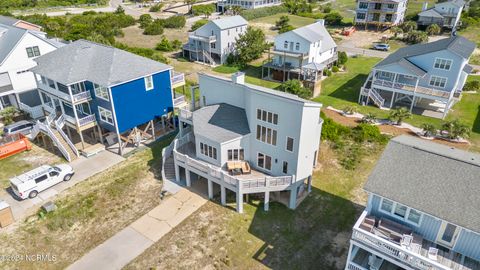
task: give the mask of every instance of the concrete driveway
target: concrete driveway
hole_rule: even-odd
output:
[[[32,199],[20,200],[13,196],[12,196],[10,188],[7,189],[7,193],[0,195],[0,199],[6,201],[11,207],[15,220],[17,221],[33,213],[42,205],[46,202],[53,199],[57,194],[94,175],[103,171],[124,160],[124,158],[118,155],[108,151],[103,151],[94,156],[87,158],[82,156],[73,161],[70,165],[74,168],[75,174],[69,182],[62,182],[38,194],[36,198]]]
[[[340,45],[338,47],[338,51],[343,51],[347,53],[349,55],[361,55],[369,57],[371,57],[386,58],[390,53],[388,52],[375,50],[359,48],[357,47],[353,47],[342,45],[344,46]]]

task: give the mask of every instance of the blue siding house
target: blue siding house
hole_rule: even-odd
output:
[[[47,115],[46,126],[51,132],[47,132],[57,145],[70,155],[78,155],[78,150],[83,151],[99,142],[110,144],[120,142],[119,147],[120,155],[127,143],[135,144],[145,139],[155,138],[155,124],[161,121],[164,128],[166,119],[174,107],[173,88],[184,85],[184,75],[174,72],[170,66],[111,47],[83,40],[79,40],[51,53],[42,56],[35,59],[38,65],[31,69],[35,74],[44,110]]]
[[[405,106],[412,112],[438,118],[444,118],[450,109],[461,97],[462,90],[468,76],[473,68],[468,63],[469,59],[475,48],[475,43],[459,36],[453,36],[448,38],[425,44],[418,44],[399,49],[377,64],[369,75],[360,92],[359,103],[368,104],[371,100],[376,106],[389,108]]]
[[[350,246],[346,269],[353,270],[382,269],[412,269],[469,270],[480,269],[480,217],[478,208],[480,204],[478,193],[480,189],[480,155],[471,153],[404,135],[394,139],[389,143],[365,185],[365,190],[370,194],[367,207],[354,226]]]

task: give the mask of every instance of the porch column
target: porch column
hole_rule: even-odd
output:
[[[176,164],[178,163],[174,162],[175,163],[174,167],[175,165],[175,178],[176,182],[180,182],[180,167]]]
[[[185,169],[186,181],[186,185],[187,187],[191,187],[191,173],[186,167]]]
[[[237,205],[236,208],[237,212],[239,213],[243,213],[243,194],[240,181],[237,180],[236,200]]]
[[[264,200],[264,211],[268,211],[269,209],[269,193],[270,193],[268,190],[266,193],[265,191]]]
[[[310,193],[312,189],[312,176],[309,176],[308,179],[307,189],[308,193]]]
[[[297,191],[298,186],[296,185],[290,190],[289,207],[291,209],[295,209],[296,207]]]
[[[352,258],[351,259],[353,249],[353,245],[350,241],[348,256],[347,254],[347,263],[346,267],[348,267],[348,264],[351,262]]]
[[[445,118],[447,115],[450,108],[450,101],[451,100],[447,101],[444,111],[443,115],[442,116],[442,120],[445,119]]]
[[[163,115],[161,118],[162,128],[165,133],[165,118]]]
[[[100,125],[99,126],[97,122],[98,133],[99,133],[100,142],[103,144],[103,136]]]
[[[156,140],[155,132],[154,121],[152,120],[150,121],[151,125],[152,136],[154,141]]]
[[[119,152],[118,152],[120,156],[123,156],[123,152],[122,141],[120,133],[117,132],[117,135],[119,147]],[[83,137],[82,139],[82,145],[83,143]]]
[[[85,149],[84,139],[83,136],[80,126],[76,108],[73,98],[72,90],[70,84],[68,87],[68,91],[69,93],[73,111],[74,113],[76,124],[77,130],[80,136],[82,147],[82,149]],[[63,110],[63,103],[61,106]],[[120,151],[122,151],[121,149],[120,147]],[[62,114],[63,112],[62,110]],[[122,155],[121,153],[120,155]],[[119,134],[118,135],[119,137]],[[120,137],[119,138],[120,140]]]
[[[222,184],[221,187],[221,205],[226,205],[226,189]]]
[[[415,101],[416,96],[414,94],[413,96],[410,107],[410,112],[412,112]]]
[[[207,179],[208,187],[208,197],[209,199],[213,199],[213,182],[209,179]]]
[[[395,97],[396,92],[394,91],[393,91],[391,99],[389,108],[392,108]]]

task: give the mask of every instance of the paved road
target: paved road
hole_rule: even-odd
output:
[[[339,51],[343,51],[350,55],[363,55],[368,57],[372,57],[385,58],[391,53],[387,52],[360,48],[342,45],[339,45],[338,48]]]
[[[54,196],[76,184],[83,181],[96,174],[103,171],[124,160],[124,158],[118,155],[108,151],[103,151],[96,155],[89,158],[86,158],[82,156],[73,161],[70,165],[74,168],[75,174],[69,182],[62,182],[42,192],[34,199],[28,199],[20,201],[16,199],[9,193],[3,193],[0,195],[0,199],[6,201],[11,207],[15,220],[19,220],[28,216],[38,210],[38,208],[46,202],[53,199]],[[9,227],[4,228],[8,229]]]
[[[93,249],[66,269],[70,270],[98,269],[107,270],[112,270],[121,269],[151,246],[207,202],[206,199],[182,187],[181,190],[164,201],[162,203],[103,243]]]

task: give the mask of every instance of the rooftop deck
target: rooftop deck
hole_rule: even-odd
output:
[[[409,266],[417,269],[428,270],[434,269],[437,270],[469,270],[480,269],[480,263],[453,251],[437,245],[425,239],[420,235],[414,233],[411,228],[405,226],[388,219],[369,216],[365,210],[355,225],[352,237],[355,240],[379,251],[394,259],[398,260]],[[401,243],[403,235],[410,235],[413,239],[410,244]],[[428,255],[430,247],[438,249],[438,253],[436,258]]]

